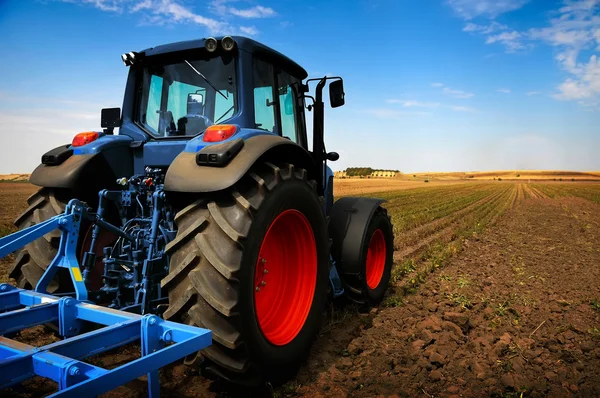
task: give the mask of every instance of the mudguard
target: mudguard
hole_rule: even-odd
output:
[[[33,172],[30,178],[30,182],[35,185],[52,188],[65,188],[70,190],[96,193],[100,189],[112,187],[118,177],[129,176],[133,174],[133,158],[130,146],[113,147],[94,153],[74,154],[58,165],[52,165],[40,164]]]
[[[335,262],[336,267],[339,273],[345,275],[357,275],[360,273],[361,261],[361,253],[363,253],[364,247],[369,242],[364,242],[366,231],[370,222],[371,218],[380,204],[386,201],[382,199],[359,197],[345,197],[336,201],[333,205],[329,213],[329,233],[332,240],[331,254]]]
[[[165,179],[165,190],[176,192],[215,192],[231,187],[243,177],[253,164],[260,160],[268,161],[273,163],[284,162],[292,163],[307,170],[309,179],[316,175],[316,167],[310,155],[304,148],[290,140],[278,136],[265,134],[251,137],[246,139],[242,148],[227,164],[221,167],[198,165],[196,152],[183,152],[178,155],[168,169]],[[200,154],[211,150],[211,145],[200,150]]]

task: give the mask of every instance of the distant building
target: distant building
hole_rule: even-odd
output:
[[[391,178],[395,177],[398,173],[394,171],[381,170],[377,170],[373,172],[372,172],[370,176],[373,177],[380,177]]]

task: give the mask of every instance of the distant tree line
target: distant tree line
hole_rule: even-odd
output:
[[[401,171],[397,170],[374,169],[370,167],[350,167],[345,170],[347,176],[366,176],[370,175],[374,172],[379,171],[390,171],[398,173]]]
[[[365,176],[369,175],[374,171],[372,168],[368,167],[350,167],[352,168],[347,168],[346,171],[347,176]]]

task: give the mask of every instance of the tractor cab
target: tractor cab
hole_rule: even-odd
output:
[[[197,152],[210,145],[265,135],[281,137],[311,153],[318,175],[319,188],[322,192],[326,182],[325,161],[337,159],[337,154],[328,157],[324,152],[322,90],[328,79],[336,80],[330,86],[330,97],[333,108],[344,104],[342,79],[329,77],[305,80],[308,74],[301,66],[279,52],[248,38],[225,36],[170,44],[122,55],[123,61],[130,69],[122,112],[112,108],[113,120],[103,117],[104,127],[120,126],[120,135],[128,136],[140,143],[138,151],[143,153],[135,158],[145,160],[135,162],[134,169],[139,172],[145,167],[170,167],[181,152]],[[314,109],[314,132],[312,152],[308,147],[305,117],[306,99],[312,100],[308,110]],[[318,80],[314,97],[307,95],[310,83]],[[104,131],[110,135],[112,128]]]
[[[137,53],[133,52],[122,55],[123,62],[131,68],[128,87],[134,87],[125,94],[121,133],[139,139],[144,136],[144,141],[167,139],[190,139],[204,134],[209,127],[220,125],[235,125],[237,130],[253,130],[262,134],[269,133],[284,137],[306,148],[307,144],[304,108],[304,93],[306,88],[301,81],[307,77],[306,71],[287,57],[259,43],[247,38],[227,36],[219,39],[210,38],[203,40],[176,43],[153,48]]]

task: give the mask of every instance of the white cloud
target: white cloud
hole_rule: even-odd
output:
[[[240,26],[240,28],[239,28],[241,32],[249,36],[254,36],[258,34],[259,33],[255,26]]]
[[[575,70],[574,77],[567,78],[558,88],[559,93],[555,94],[553,98],[564,100],[586,99],[600,96],[600,60],[596,55],[592,55],[588,63],[578,64]]]
[[[552,96],[560,100],[576,100],[596,98],[600,97],[600,63],[598,59],[600,54],[592,54],[587,61],[580,61],[581,53],[585,51],[600,52],[600,0],[564,0],[564,6],[559,9],[556,17],[550,20],[550,26],[538,29],[530,29],[529,34],[532,39],[541,40],[560,50],[556,58],[561,68],[570,75],[557,87],[558,92]]]
[[[453,89],[448,87],[444,87],[443,90],[444,93],[459,99],[465,99],[472,98],[475,94],[461,90]]]
[[[463,31],[468,32],[474,32],[484,34],[490,34],[495,32],[504,30],[508,29],[508,26],[499,23],[493,20],[489,25],[479,25],[471,22],[467,23],[463,29]]]
[[[90,5],[103,11],[120,13],[124,11],[141,14],[142,19],[147,23],[161,26],[176,23],[187,23],[200,25],[206,27],[210,34],[231,34],[240,33],[252,36],[259,34],[255,26],[238,26],[225,21],[207,17],[193,11],[189,6],[183,5],[183,1],[175,0],[62,0],[63,2]],[[244,9],[228,6],[229,0],[215,0],[210,6],[213,11],[222,16],[231,16],[246,19],[271,17],[277,15],[276,11],[272,8],[259,5]]]
[[[394,109],[384,108],[372,108],[364,110],[366,113],[379,119],[393,119],[397,118],[401,116],[427,116],[431,115],[431,112],[419,111],[402,111]]]
[[[123,12],[123,4],[126,1],[120,0],[62,0],[63,2],[88,4],[93,6],[103,11],[116,12]]]
[[[506,88],[501,88],[497,90],[497,92],[506,94],[511,93],[511,90]]]
[[[483,17],[494,18],[502,14],[516,10],[524,6],[530,0],[448,0],[448,4],[462,17],[465,19],[470,20],[477,17]]]
[[[449,108],[449,109],[460,112],[472,112],[476,111],[474,108],[466,106],[459,106],[451,105],[447,107]]]
[[[496,35],[492,35],[487,37],[486,44],[500,43],[504,45],[506,49],[506,51],[510,53],[527,48],[521,41],[522,39],[522,34],[516,31],[506,31]]]
[[[538,91],[529,91],[531,92],[527,92],[526,95],[529,96],[533,96],[538,95],[541,93]]]
[[[461,90],[454,89],[449,87],[442,83],[437,82],[439,83],[432,83],[431,86],[434,87],[438,88],[442,88],[442,92],[447,95],[453,96],[455,98],[461,99],[465,99],[472,98],[475,94]]]
[[[440,106],[442,104],[435,102],[424,102],[413,100],[388,99],[386,103],[395,104],[399,104],[404,107],[415,107],[432,108],[436,108]]]
[[[518,31],[510,30],[508,26],[494,21],[485,25],[480,25],[470,22],[464,26],[463,31],[469,33],[483,35],[487,36],[486,44],[490,44],[499,43],[505,46],[506,52],[511,53],[528,48],[528,46],[523,43],[524,35]]]
[[[468,112],[475,111],[475,109],[470,107],[464,106],[448,105],[437,102],[430,102],[414,100],[392,99],[388,99],[386,102],[389,104],[396,104],[408,108],[427,108],[431,109],[442,108],[450,109],[455,111],[464,112]],[[389,109],[385,109],[390,111],[394,111]]]
[[[273,8],[257,5],[250,8],[242,9],[229,6],[228,3],[231,3],[231,0],[214,0],[211,5],[211,6],[216,13],[223,15],[229,14],[243,18],[251,19],[256,18],[266,18],[276,16],[277,14]]]
[[[464,26],[463,31],[473,34],[480,34],[486,37],[486,44],[502,44],[508,53],[529,49],[537,42],[542,42],[558,49],[555,59],[567,75],[557,87],[557,92],[552,96],[559,100],[583,100],[586,104],[600,97],[600,0],[563,0],[561,7],[551,13],[548,26],[520,31],[511,29],[507,26],[494,21],[484,24],[469,22]],[[500,14],[522,7],[527,1],[513,0],[488,1],[484,0],[449,0],[449,4],[465,19],[480,17],[494,18]],[[585,60],[580,60],[585,53]]]

